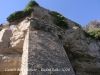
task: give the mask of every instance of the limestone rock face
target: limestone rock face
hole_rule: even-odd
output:
[[[12,28],[10,28],[8,24],[7,26],[5,25],[4,25],[2,30],[0,32],[0,68],[1,66],[0,71],[0,75],[19,75],[20,70],[21,66],[21,61],[23,48],[23,44],[25,36],[26,36],[27,30],[30,24],[29,23],[27,20],[25,20],[16,25]]]
[[[0,72],[3,71],[10,71],[8,70],[12,71],[9,69],[14,69],[12,70],[16,69],[19,69],[20,68],[21,62],[21,54],[17,53],[19,52],[14,52],[10,50],[9,51],[5,50],[4,51],[0,51],[0,65],[1,69],[0,67]],[[16,71],[18,70],[14,70]],[[19,71],[20,71],[21,70],[19,70]]]
[[[60,28],[57,26],[53,25],[53,26],[48,24],[42,23],[36,20],[32,19],[31,21],[31,25],[33,24],[33,26],[32,26],[34,29],[32,29],[35,35],[36,33],[37,35],[37,31],[33,30],[36,29],[41,30],[43,30],[47,32],[53,32],[58,35],[59,38],[62,43],[63,46],[67,54],[73,68],[76,75],[93,75],[97,74],[98,75],[100,74],[99,69],[100,71],[100,41],[98,40],[96,40],[90,37],[86,37],[82,29],[75,27],[74,27],[70,29],[65,30]],[[40,36],[43,36],[44,34],[42,35],[41,33]],[[51,29],[51,30],[48,29],[52,28]],[[35,37],[34,35],[33,39]],[[30,41],[31,43],[33,42],[31,41]],[[37,49],[39,48],[38,46]],[[34,56],[34,53],[33,54]]]
[[[39,24],[37,29],[34,28],[35,26],[36,24],[33,22],[35,21],[31,22],[31,26],[32,25],[31,27],[33,26],[33,29],[32,27],[31,29],[30,27],[29,36],[29,42],[28,57],[28,69],[38,69],[34,72],[35,71],[31,72],[33,71],[28,71],[28,75],[37,75],[41,74],[42,75],[46,75],[50,74],[51,71],[52,73],[52,75],[54,74],[57,75],[64,75],[64,74],[68,75],[66,74],[71,75],[75,75],[71,65],[68,58],[66,53],[56,33],[51,31],[54,29],[53,28],[53,27],[46,24],[46,26],[44,22],[44,24]],[[48,69],[46,68],[51,69],[60,69],[58,70],[60,71],[56,72],[52,70],[47,72],[45,70],[43,73],[42,69]],[[61,70],[65,68],[68,69],[70,69],[70,71],[63,71]],[[50,29],[50,26],[52,30],[50,31],[47,29]],[[41,28],[44,27],[43,29]]]
[[[64,47],[67,53],[71,63],[76,74],[77,75],[98,75],[100,74],[99,69],[100,71],[100,42],[99,40],[95,40],[91,38],[88,38],[84,35],[83,30],[79,29],[68,29],[67,31],[66,29],[64,36],[63,34],[61,40]]]
[[[97,28],[100,28],[100,21],[96,20],[95,20],[93,21],[92,21],[85,26],[84,29],[87,31]]]
[[[16,25],[12,28],[12,32],[13,36],[11,38],[11,48],[14,50],[18,50],[16,51],[22,52],[23,48],[23,45],[26,33],[29,26],[30,25],[28,21],[26,20],[23,21],[17,25]]]
[[[12,33],[11,29],[7,26],[3,28],[0,32],[0,68],[1,66],[0,71],[0,75],[8,75],[8,73],[12,75],[15,75],[19,73],[19,71],[14,73],[12,71],[8,71],[15,68],[17,69],[20,68],[21,63],[20,59],[21,61],[21,54],[20,54],[17,52],[12,51],[10,48],[10,42],[11,42],[10,38],[12,37]]]
[[[23,47],[23,52],[21,65],[21,70],[19,75],[28,75],[27,70],[28,72],[28,63],[27,65],[28,61],[28,55],[29,43],[28,44],[29,40],[29,30],[28,28],[26,35]]]
[[[53,24],[54,26],[53,19],[53,18],[50,14],[51,11],[39,6],[35,6],[34,8],[33,6],[34,12],[30,15],[33,15],[31,17],[40,21],[41,22],[42,22],[52,25]],[[71,28],[77,25],[74,24],[76,23],[66,18],[65,20],[68,24],[68,27]]]
[[[32,15],[32,18],[33,16],[35,20],[36,19],[42,22],[50,24],[54,24],[52,22],[52,18],[49,13],[50,11],[42,7],[36,6],[37,7],[33,7],[34,11]]]
[[[12,35],[12,32],[10,28],[5,28],[7,29],[2,29],[0,32],[0,48],[8,48],[10,45],[11,40],[10,39]]]

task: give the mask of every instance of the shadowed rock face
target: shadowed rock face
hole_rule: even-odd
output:
[[[100,61],[99,63],[100,59],[99,61],[100,53],[100,42],[99,40],[95,40],[91,38],[88,38],[86,37],[81,29],[68,29],[70,30],[66,30],[65,35],[60,36],[63,38],[61,40],[64,47],[67,53],[71,63],[75,71],[76,75],[83,75],[81,74],[86,75],[96,75],[94,74],[98,75],[100,74],[99,69],[100,71]]]
[[[3,28],[2,23],[0,26],[0,32]]]
[[[36,72],[32,71],[34,72],[29,71],[28,74],[29,75],[38,75],[40,74],[45,75],[49,75],[51,71],[52,73],[52,74],[63,75],[75,75],[72,68],[66,53],[61,43],[56,34],[55,34],[51,32],[47,32],[43,31],[43,29],[41,30],[33,30],[35,31],[30,30],[29,33],[29,45],[28,60],[28,69],[37,69],[37,71]],[[47,69],[52,69],[52,70],[48,72],[42,71],[44,68],[44,70]],[[53,67],[55,69],[59,69],[59,71],[57,72],[53,71]],[[66,71],[65,72],[61,70],[66,69]],[[67,69],[70,69],[70,71],[67,71]]]
[[[59,39],[62,43],[63,46],[65,50],[68,55],[68,57],[70,60],[72,66],[74,70],[76,75],[82,75],[80,74],[89,75],[95,75],[95,74],[99,75],[100,73],[99,71],[100,67],[99,56],[100,58],[100,42],[99,40],[95,40],[91,38],[87,38],[84,34],[83,30],[78,28],[65,30],[59,28],[59,27],[50,25],[48,24],[42,23],[36,20],[34,20],[32,19],[30,23],[31,24],[30,28],[31,30],[29,34],[30,36],[29,35],[30,40],[29,47],[32,43],[32,45],[29,49],[30,53],[29,60],[30,58],[29,62],[35,62],[32,64],[30,63],[28,64],[31,65],[30,68],[33,66],[35,69],[36,67],[37,66],[33,64],[36,64],[40,66],[38,67],[41,68],[41,65],[44,67],[43,64],[44,64],[46,60],[45,59],[44,63],[41,63],[40,60],[41,58],[41,62],[43,57],[48,58],[45,55],[48,54],[49,51],[46,52],[48,53],[45,53],[44,57],[43,55],[41,56],[41,50],[43,47],[43,50],[46,49],[48,50],[49,48],[51,49],[50,52],[54,46],[52,43],[50,45],[52,46],[49,47],[48,43],[50,43],[50,39],[53,40],[54,38],[55,37],[51,35],[53,31],[54,36],[55,34],[58,35]],[[37,74],[40,72],[36,73],[38,72],[31,73],[33,72],[29,72],[30,75],[33,74]],[[43,44],[39,43],[37,43],[37,41],[39,42],[45,42]],[[51,31],[48,31],[48,28],[51,28]],[[35,43],[37,44],[33,44],[32,41]],[[47,37],[50,35],[52,37]],[[44,44],[45,44],[47,43],[46,47]],[[37,60],[38,63],[36,63],[36,61],[34,61]],[[44,41],[41,39],[43,39],[46,40]],[[40,55],[40,56],[36,56],[36,55]],[[34,60],[30,60],[32,59],[36,59]],[[36,52],[36,53],[34,52],[35,50]],[[43,26],[44,28],[41,27]],[[36,40],[33,39],[38,39]],[[45,41],[48,41],[48,42],[46,42]],[[39,48],[39,52],[38,50]],[[45,52],[44,50],[43,52]],[[58,51],[57,53],[59,53]],[[47,67],[49,66],[45,66]],[[35,53],[32,53],[33,52]],[[53,53],[52,54],[53,56]]]
[[[39,75],[39,74],[43,75],[47,75],[51,74],[49,75],[55,74],[60,75],[58,74],[65,75],[75,75],[69,60],[65,51],[57,35],[51,31],[48,31],[48,28],[51,28],[53,31],[53,27],[48,25],[45,25],[45,22],[44,24],[39,22],[38,21],[34,19],[34,20],[32,19],[30,24],[29,35],[27,39],[26,38],[26,42],[24,42],[24,48],[25,48],[23,52],[22,63],[22,70],[20,74],[21,75]],[[28,68],[28,71],[24,72],[25,67],[26,68]],[[66,71],[64,71],[62,70],[66,69]],[[50,69],[47,71],[45,70]],[[43,29],[41,28],[44,27]],[[34,70],[32,71],[29,70]],[[28,42],[28,46],[27,44]]]

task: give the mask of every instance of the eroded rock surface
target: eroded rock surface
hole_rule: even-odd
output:
[[[11,29],[7,23],[7,25],[3,25],[3,28],[0,32],[0,68],[1,66],[0,71],[0,75],[19,75],[20,70],[21,66],[21,61],[23,49],[23,44],[27,31],[28,28],[30,24],[29,23],[27,20],[23,20],[23,21],[16,25],[12,28]]]
[[[90,22],[83,28],[87,31],[97,28],[100,28],[100,21],[99,20],[95,20]]]
[[[10,72],[3,71],[7,68],[20,68],[22,63],[22,68],[29,67],[25,63],[29,61],[30,63],[31,64],[31,57],[35,59],[36,56],[36,58],[39,60],[45,61],[43,62],[48,66],[46,62],[47,60],[46,54],[47,55],[50,62],[51,60],[52,62],[51,58],[57,58],[58,59],[54,59],[55,61],[55,62],[59,60],[57,63],[61,63],[60,62],[60,59],[65,62],[66,62],[65,66],[67,64],[66,59],[63,60],[63,54],[62,55],[60,54],[59,53],[59,51],[56,53],[55,51],[54,55],[52,52],[56,47],[57,49],[58,44],[60,41],[61,42],[63,46],[62,48],[64,48],[66,52],[64,55],[67,53],[69,59],[71,63],[72,68],[73,68],[76,75],[100,75],[100,40],[96,40],[90,37],[86,37],[82,29],[76,26],[74,22],[68,19],[66,19],[67,24],[68,22],[69,29],[63,29],[53,24],[52,19],[52,18],[49,13],[50,11],[38,6],[33,8],[34,10],[31,17],[27,17],[27,19],[24,19],[14,25],[15,26],[11,29],[8,24],[3,26],[5,27],[4,28],[0,27],[0,66],[2,71],[0,71],[0,75],[19,75],[19,73],[19,71],[13,72],[15,71],[8,71]],[[30,57],[30,60],[28,60],[28,56],[27,54],[28,49],[28,45],[32,46],[30,50],[31,53],[29,59]],[[54,40],[50,40],[56,38],[51,36],[52,35],[51,33],[55,34],[59,37],[59,42]],[[27,32],[29,27],[33,29],[32,30],[30,33],[30,39],[28,39],[28,35]],[[34,61],[34,64],[41,64],[39,61],[32,60],[33,63]],[[46,53],[44,55],[45,58],[39,56],[40,53],[42,56],[42,53]],[[27,73],[26,72],[22,72],[21,74],[27,75]],[[48,55],[47,54],[50,54],[47,52],[51,52],[52,54],[51,56]],[[58,54],[62,56],[58,58],[57,57],[55,57],[59,55],[55,55]],[[46,52],[42,52],[40,51],[44,51],[40,49],[43,48],[45,51]],[[52,45],[48,43],[52,41]],[[42,44],[37,45],[40,41],[41,43]],[[32,65],[30,66],[36,67],[36,65]],[[54,41],[56,41],[57,45],[56,45]],[[44,44],[48,45],[48,47],[44,45]],[[22,56],[22,61],[24,62],[21,62],[21,58]],[[60,49],[60,44],[58,48]],[[50,37],[49,38],[49,34],[50,32]],[[30,43],[27,41],[30,40]],[[36,42],[35,44],[32,42]],[[45,37],[45,38],[42,37],[46,36]],[[37,49],[39,51],[36,51]],[[53,57],[52,56],[52,55],[55,56]],[[37,65],[38,67],[39,69],[39,66]],[[51,71],[50,74],[52,74]],[[37,31],[34,30],[39,30]],[[43,40],[48,40],[46,41]],[[23,45],[24,42],[24,47]],[[35,46],[40,46],[38,47]],[[34,58],[33,55],[35,56]],[[49,51],[48,49],[49,47]],[[22,55],[23,53],[23,57]],[[57,75],[59,75],[58,73]],[[33,26],[30,26],[31,25]],[[42,30],[44,31],[41,31]],[[34,40],[35,39],[37,40]],[[55,44],[55,47],[54,46]],[[36,47],[36,50],[35,49]],[[38,55],[35,55],[36,54]]]
[[[98,40],[96,40],[90,37],[86,37],[83,30],[77,27],[73,27],[70,29],[65,30],[60,28],[57,26],[53,25],[53,26],[48,24],[42,23],[34,19],[31,19],[31,26],[33,23],[33,29],[30,30],[33,30],[34,34],[30,33],[33,35],[36,35],[38,32],[39,31],[35,31],[35,29],[40,31],[41,30],[46,31],[43,33],[47,32],[51,32],[51,33],[53,32],[58,35],[59,38],[62,43],[63,46],[67,54],[76,75],[98,75],[100,74],[99,69],[100,71],[100,41]],[[43,35],[41,34],[39,35],[43,36],[44,34]],[[32,37],[34,38],[36,36]],[[37,48],[39,48],[38,46]],[[52,30],[49,30],[50,29]],[[38,39],[38,36],[37,37]]]
[[[68,58],[66,53],[63,47],[56,34],[52,33],[53,32],[48,32],[41,30],[37,30],[31,31],[30,29],[29,34],[29,44],[28,59],[28,69],[36,69],[36,71],[30,71],[29,70],[28,75],[40,75],[38,74],[45,75],[49,75],[52,71],[52,74],[59,75],[75,75],[71,65]],[[47,68],[52,70],[50,71],[41,71],[46,69],[48,69]],[[57,69],[59,70],[55,72],[53,69]],[[66,69],[66,71],[62,71],[65,69]],[[69,71],[67,70],[70,69]]]
[[[6,29],[2,29],[0,32],[0,48],[9,48],[11,40],[10,39],[12,35],[12,32],[10,28],[4,28]]]
[[[61,40],[64,47],[67,53],[69,58],[74,70],[75,70],[76,75],[98,75],[100,74],[99,69],[100,71],[100,58],[99,60],[100,56],[100,42],[99,40],[95,40],[91,38],[87,38],[84,34],[83,30],[79,29],[69,29],[68,31],[67,29],[64,35],[63,34]]]
[[[1,66],[0,71],[9,71],[10,69],[14,69],[14,68],[19,69],[21,66],[20,67],[21,63],[21,54],[20,54],[16,52],[14,52],[10,50],[9,51],[7,50],[2,50],[4,51],[0,51],[0,68]],[[15,71],[16,71],[17,70],[15,70]]]
[[[14,50],[16,50],[22,53],[23,49],[23,45],[26,33],[27,33],[27,30],[30,24],[30,22],[26,20],[23,21],[17,25],[16,25],[12,28],[12,32],[13,36],[11,38],[11,48]]]

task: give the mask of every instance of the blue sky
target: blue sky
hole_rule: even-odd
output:
[[[69,19],[78,23],[82,25],[83,26],[87,24],[91,21],[96,20],[100,20],[100,0],[35,0],[39,5],[47,9],[59,12],[60,13],[67,18],[69,18]],[[6,22],[6,18],[12,13],[15,11],[19,10],[23,10],[24,9],[26,5],[30,0],[0,0],[0,23],[4,23]]]

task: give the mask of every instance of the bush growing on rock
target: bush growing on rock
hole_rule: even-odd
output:
[[[95,28],[97,29],[90,30],[86,32],[85,30],[85,33],[86,37],[90,37],[94,38],[98,40],[100,40],[100,28]]]
[[[53,16],[54,19],[53,20],[54,24],[58,25],[60,27],[64,28],[68,28],[68,25],[66,21],[65,22],[65,17],[58,13],[59,12],[52,11],[48,13]]]
[[[15,20],[20,18],[23,17],[23,11],[17,11],[15,12],[8,17],[7,20],[8,22],[12,22],[15,21]]]
[[[100,28],[95,28],[97,29],[89,30],[88,32],[90,35],[97,39],[100,39]]]
[[[33,10],[34,12],[33,7],[34,6],[39,6],[39,4],[38,4],[33,0],[31,1],[26,5],[25,9],[21,11],[17,11],[11,14],[7,17],[7,21],[10,22],[14,22],[14,21],[29,15]]]

